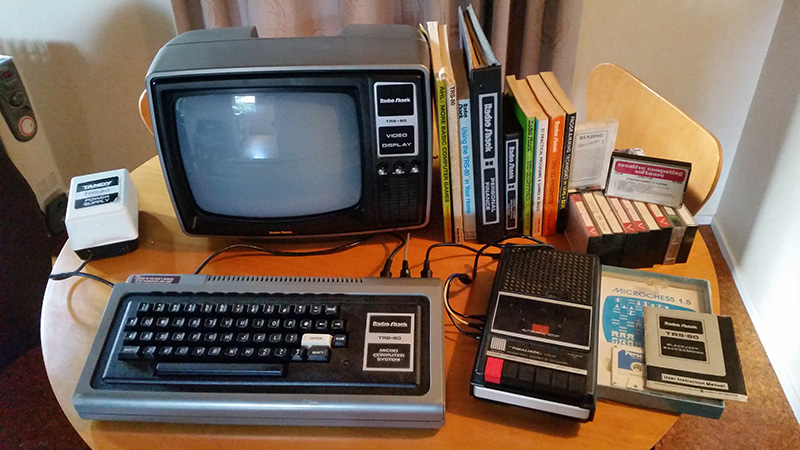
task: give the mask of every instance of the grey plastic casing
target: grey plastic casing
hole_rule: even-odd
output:
[[[407,428],[439,428],[444,424],[445,410],[444,341],[441,280],[437,279],[403,278],[343,278],[177,275],[132,275],[126,283],[117,283],[114,287],[72,398],[72,403],[81,418],[97,420],[216,424],[378,427]],[[161,392],[142,390],[95,390],[91,382],[121,299],[126,295],[135,292],[199,292],[296,293],[321,294],[366,294],[397,295],[420,294],[429,300],[430,389],[421,396],[381,395],[276,394],[213,392]]]
[[[146,86],[156,146],[162,161],[162,170],[166,180],[171,180],[163,161],[161,138],[153,105],[157,104],[153,86],[161,79],[175,80],[226,75],[258,75],[288,73],[330,73],[341,74],[375,71],[394,71],[411,70],[421,73],[424,79],[421,87],[425,99],[431,99],[430,55],[427,41],[416,28],[406,25],[379,25],[356,24],[345,27],[339,36],[315,37],[259,38],[256,27],[238,27],[209,29],[190,31],[175,37],[159,50],[146,75]],[[424,108],[418,113],[423,116],[420,122],[425,128],[426,141],[419,143],[426,148],[427,188],[424,221],[416,226],[367,230],[331,234],[315,233],[316,237],[351,235],[420,228],[426,226],[430,219],[433,168],[432,121],[430,108]],[[171,184],[167,181],[167,189],[179,219],[179,224],[185,233],[195,235],[209,235],[189,231],[181,216]],[[269,234],[270,238],[288,237],[278,234]]]

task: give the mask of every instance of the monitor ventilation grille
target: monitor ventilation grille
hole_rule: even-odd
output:
[[[303,277],[281,276],[229,276],[209,275],[206,281],[213,282],[252,282],[275,283],[363,283],[363,278],[357,277]]]

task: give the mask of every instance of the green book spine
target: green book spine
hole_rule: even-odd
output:
[[[533,186],[534,182],[533,177],[533,172],[535,152],[536,130],[535,117],[528,118],[515,101],[515,114],[520,125],[524,131],[523,136],[522,175],[521,183],[522,189],[522,233],[526,235],[532,235],[532,206]]]

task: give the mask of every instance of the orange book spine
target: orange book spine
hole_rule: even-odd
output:
[[[545,188],[545,198],[543,220],[543,236],[547,236],[556,235],[556,231],[559,205],[559,193],[562,159],[564,134],[565,116],[560,115],[551,118],[549,125],[547,150]]]

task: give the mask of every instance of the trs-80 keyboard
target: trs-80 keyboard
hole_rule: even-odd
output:
[[[444,422],[444,365],[441,281],[437,279],[381,278],[309,278],[189,275],[132,275],[126,282],[115,285],[72,400],[79,415],[85,419],[195,423],[439,428]]]

